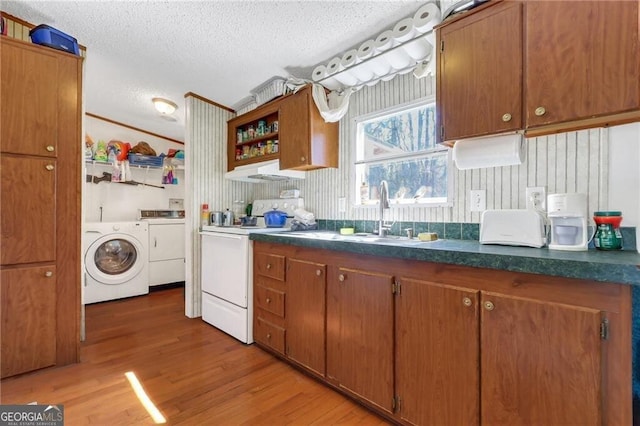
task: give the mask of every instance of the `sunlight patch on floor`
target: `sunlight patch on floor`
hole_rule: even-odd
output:
[[[133,390],[141,403],[147,411],[153,420],[157,424],[161,424],[166,423],[166,419],[160,412],[150,399],[139,381],[135,373],[131,372],[126,372],[125,375],[129,382]]]

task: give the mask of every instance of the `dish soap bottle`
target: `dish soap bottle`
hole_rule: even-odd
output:
[[[202,203],[201,214],[201,227],[204,227],[209,225],[210,211],[207,203],[203,204]]]
[[[369,187],[367,183],[363,180],[360,190],[361,203],[362,205],[366,204],[369,200]]]

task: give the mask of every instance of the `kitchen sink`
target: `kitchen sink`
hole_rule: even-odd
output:
[[[374,234],[360,234],[344,235],[329,231],[323,232],[294,231],[288,234],[292,235],[304,237],[312,239],[338,241],[354,242],[377,243],[399,245],[415,245],[423,243],[422,241],[402,236],[395,236],[391,235],[381,236]]]

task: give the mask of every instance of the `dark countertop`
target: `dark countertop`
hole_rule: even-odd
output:
[[[331,231],[314,231],[310,232],[291,232],[250,234],[251,240],[349,252],[353,253],[468,266],[556,276],[635,285],[640,286],[640,254],[635,251],[608,251],[592,250],[575,252],[511,246],[483,245],[477,241],[461,240],[439,240],[430,242],[402,239],[375,241],[357,237],[343,236]]]

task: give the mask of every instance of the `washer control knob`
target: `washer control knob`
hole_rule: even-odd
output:
[[[116,225],[118,224],[114,225],[113,226],[113,230],[115,231],[119,231],[120,229],[120,225]]]

